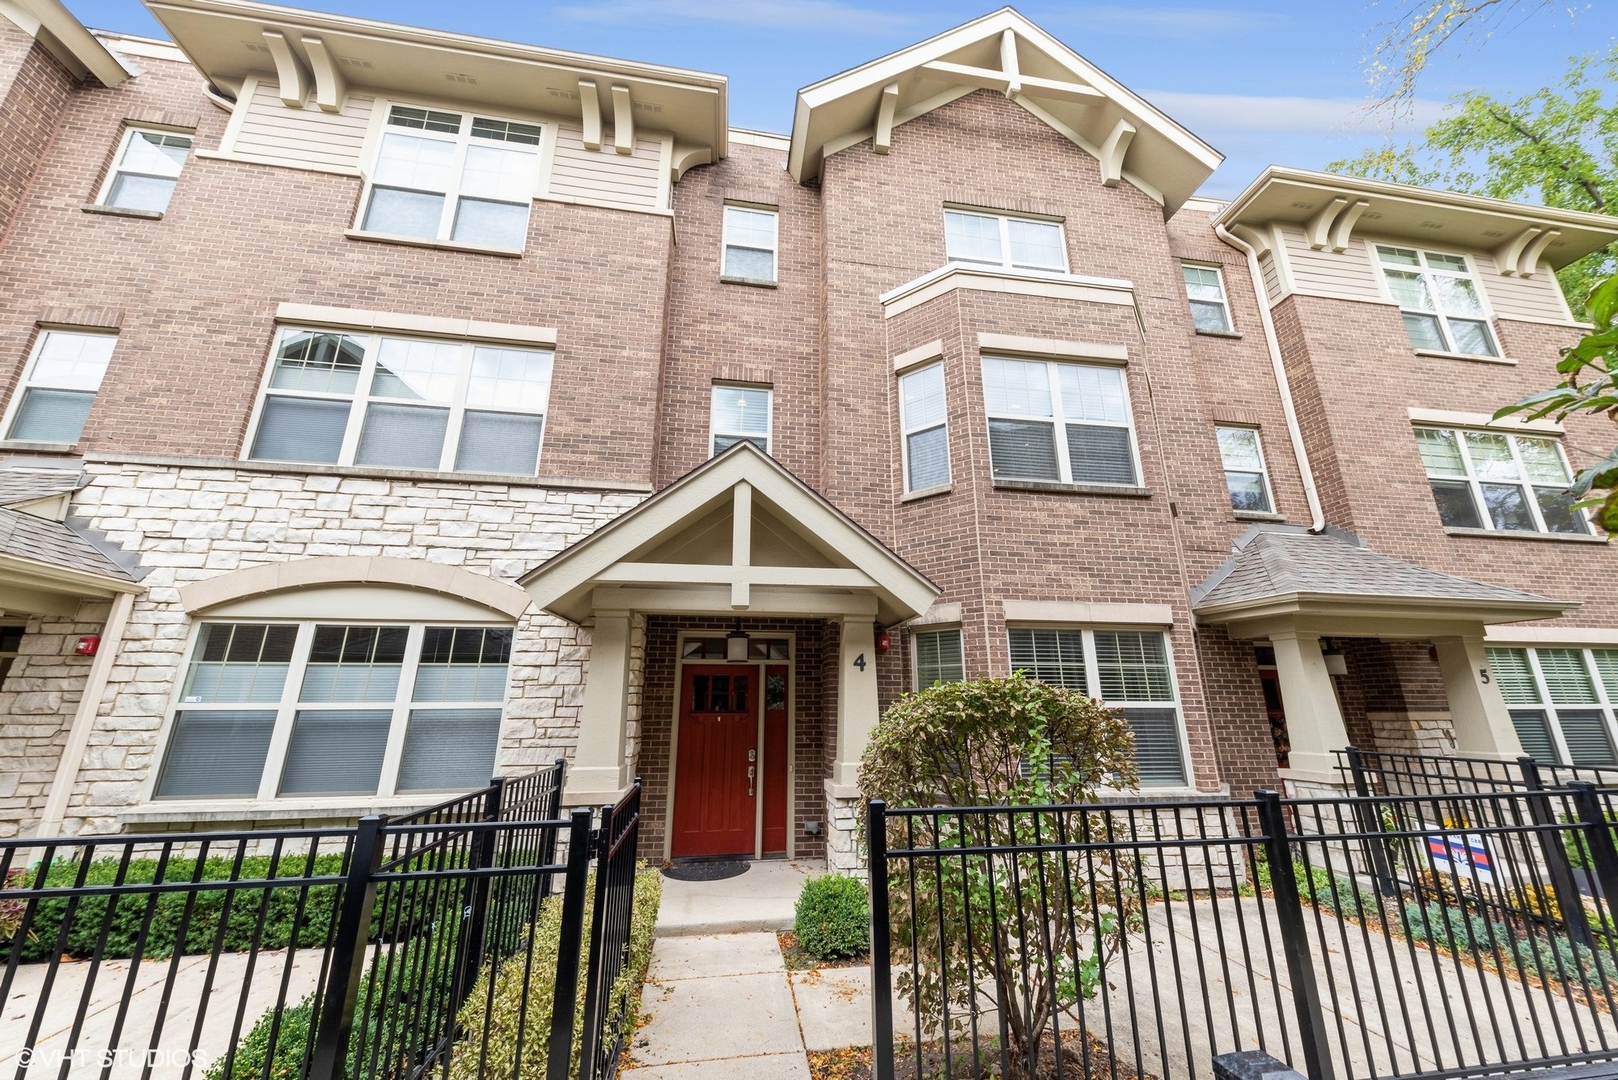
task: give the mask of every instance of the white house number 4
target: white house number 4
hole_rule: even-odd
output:
[[[864,653],[860,653],[853,661],[853,665],[862,672],[867,668],[867,661]]]

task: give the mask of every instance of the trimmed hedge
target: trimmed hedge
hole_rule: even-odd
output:
[[[855,957],[869,953],[869,896],[865,883],[857,878],[833,874],[808,879],[803,888],[795,908],[795,930],[799,944],[810,955],[822,960]]]
[[[227,952],[248,950],[252,944],[266,889],[207,889],[159,893],[154,906],[149,895],[80,897],[63,949],[69,956],[90,957],[95,952],[109,904],[116,901],[103,953],[106,958],[132,957],[149,907],[153,908],[143,956],[154,959],[213,951],[228,896],[233,894],[221,948]],[[308,889],[299,926],[294,927],[300,896],[299,887],[271,888],[259,947],[283,949],[296,940],[301,947],[324,943],[333,914],[336,886],[319,886]],[[199,881],[304,877],[310,866],[305,854],[285,854],[272,870],[269,856],[247,857],[233,876],[233,857],[204,859]],[[39,901],[21,953],[23,962],[49,959],[56,949],[69,901],[65,898]],[[120,860],[108,858],[91,862],[83,883],[88,886],[112,885],[119,880]],[[161,879],[163,883],[191,882],[197,874],[197,860],[171,857]],[[72,887],[78,880],[80,863],[66,861],[50,867],[44,887]],[[122,882],[140,884],[157,882],[157,859],[131,860]],[[344,856],[331,853],[314,859],[314,876],[341,876]],[[9,960],[17,927],[0,913],[0,960]],[[177,939],[190,897],[194,897],[184,942]],[[32,887],[35,883],[33,874],[8,881],[10,888]]]

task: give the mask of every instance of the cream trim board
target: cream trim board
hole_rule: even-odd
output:
[[[233,106],[217,151],[211,152],[206,156],[217,156],[227,158],[233,154],[237,139],[244,125],[260,79],[258,74],[250,74],[244,80],[240,91]],[[199,156],[203,156],[200,151],[193,151]]]
[[[1516,417],[1496,419],[1489,414],[1411,407],[1407,409],[1407,416],[1413,423],[1475,429],[1491,429],[1509,431],[1535,432],[1561,436],[1565,430],[1561,424],[1549,419],[1532,420]]]
[[[1487,644],[1548,645],[1565,645],[1571,647],[1618,647],[1618,628],[1606,628],[1550,626],[1526,626],[1510,624],[1498,624],[1485,627],[1484,639]]]
[[[327,556],[264,564],[211,577],[179,588],[180,605],[189,613],[200,614],[224,604],[286,590],[328,585],[375,585],[400,586],[440,593],[481,605],[494,615],[516,620],[530,607],[528,593],[517,587],[458,567],[421,560],[378,556]]]
[[[782,151],[787,151],[790,147],[790,137],[778,134],[732,127],[728,131],[729,141],[735,144],[753,146]]]
[[[1172,605],[1163,604],[1125,603],[1101,603],[1056,601],[1002,600],[1004,620],[1011,623],[1081,624],[1085,626],[1138,626],[1171,627],[1174,623]]]
[[[1128,361],[1128,351],[1126,346],[1107,343],[1096,343],[984,332],[979,332],[977,338],[980,352],[1014,356],[1061,360],[1079,360],[1125,365]]]
[[[902,352],[893,358],[893,370],[895,374],[901,374],[914,367],[942,358],[944,354],[943,342],[940,338]]]
[[[674,136],[670,133],[664,133],[661,137],[659,156],[657,207],[661,209],[672,209],[673,172],[672,167],[674,144]],[[548,192],[549,186],[549,178],[546,174],[547,161],[554,161],[553,157],[548,160],[542,152],[540,187]],[[651,137],[652,133],[646,131],[645,135]],[[557,140],[551,139],[552,144]]]
[[[457,340],[474,340],[555,346],[558,338],[557,328],[486,322],[475,320],[283,302],[277,308],[276,321],[360,331],[388,331],[441,337]]]
[[[908,627],[918,627],[929,628],[961,624],[963,620],[962,604],[958,602],[934,602],[922,615],[904,624]]]
[[[1117,279],[1093,278],[1079,275],[1000,270],[995,268],[948,264],[889,291],[878,298],[883,307],[883,318],[888,319],[958,289],[1036,296],[1135,307],[1132,283]]]
[[[193,149],[193,156],[201,159],[226,161],[353,178],[360,178],[364,175],[360,170],[341,167],[306,163],[298,163],[221,150]]]

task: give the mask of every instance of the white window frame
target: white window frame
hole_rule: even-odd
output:
[[[1259,473],[1262,481],[1268,508],[1264,511],[1255,511],[1239,509],[1232,504],[1232,513],[1243,514],[1261,513],[1273,515],[1277,513],[1275,500],[1269,474],[1267,460],[1263,445],[1261,429],[1256,425],[1228,423],[1215,423],[1216,447],[1221,460],[1222,474],[1233,472],[1246,472],[1250,470],[1228,468],[1224,465],[1222,450],[1218,448],[1218,432],[1222,429],[1245,430],[1252,431],[1255,438],[1255,445],[1259,459]],[[1229,484],[1227,475],[1227,496],[1229,496]]]
[[[1015,273],[1053,274],[1064,275],[1069,273],[1070,262],[1065,232],[1065,224],[1062,220],[1038,215],[1008,213],[954,205],[945,205],[944,214],[961,214],[997,220],[999,230],[1001,258],[998,263],[953,257],[949,252],[947,215],[945,219],[945,245],[946,265],[970,267],[987,267]],[[1060,240],[1062,263],[1061,267],[1044,267],[1020,265],[1013,263],[1008,223],[1011,219],[1055,226]]]
[[[396,789],[412,708],[443,709],[470,708],[499,710],[504,724],[514,661],[508,661],[507,681],[499,700],[414,702],[413,697],[426,627],[514,629],[511,624],[492,621],[462,622],[454,620],[404,621],[393,619],[287,619],[244,617],[195,620],[188,634],[159,739],[158,752],[144,784],[143,802],[158,805],[183,804],[201,799],[226,803],[351,804],[356,800],[387,799],[429,801],[437,791],[454,792],[455,788],[413,791],[402,795]],[[257,792],[252,795],[160,796],[156,795],[178,728],[178,714],[188,712],[277,712]],[[279,791],[299,709],[310,711],[346,709],[393,712],[375,795],[302,793],[282,795]],[[296,625],[297,634],[280,699],[275,702],[186,702],[184,691],[204,625]],[[392,701],[299,702],[316,626],[407,626],[408,632],[397,690]]]
[[[1507,710],[1543,710],[1559,764],[1565,767],[1574,767],[1557,710],[1595,710],[1602,713],[1609,742],[1618,755],[1618,702],[1608,690],[1592,654],[1592,649],[1612,647],[1578,645],[1523,645],[1506,642],[1490,649],[1525,651],[1539,703],[1506,703]],[[1575,650],[1592,684],[1597,701],[1588,703],[1556,703],[1551,697],[1538,654],[1541,648]]]
[[[1101,624],[1082,624],[1018,621],[1006,625],[1006,639],[1009,653],[1011,633],[1016,630],[1050,630],[1082,633],[1086,687],[1085,694],[1110,709],[1141,708],[1169,708],[1174,712],[1179,754],[1184,781],[1182,785],[1148,786],[1152,791],[1178,791],[1194,789],[1194,777],[1184,710],[1179,691],[1179,683],[1171,632],[1164,628],[1155,626]],[[1158,634],[1163,642],[1172,698],[1168,701],[1131,701],[1102,699],[1096,633],[1117,633]]]
[[[953,481],[953,467],[949,452],[948,393],[944,378],[944,364],[940,361],[907,369],[898,375],[898,400],[900,412],[902,473],[903,490],[907,494],[916,494],[923,491],[935,491],[949,487]],[[906,414],[905,400],[903,387],[905,380],[934,370],[938,371],[944,399],[944,417],[940,422],[912,427]],[[940,428],[944,431],[946,476],[942,482],[923,488],[914,488],[911,481],[910,437]]]
[[[723,390],[740,390],[763,393],[766,397],[766,424],[763,436],[765,453],[773,456],[773,420],[774,398],[773,387],[768,387],[738,383],[712,383],[710,393],[710,422],[708,440],[709,457],[715,457],[720,451],[715,450],[714,439],[720,436],[750,441],[759,437],[759,433],[724,430],[717,426],[714,399]]]
[[[131,208],[113,207],[107,202],[118,177],[125,172],[139,176],[153,176],[153,174],[123,169],[121,165],[136,134],[151,134],[187,139],[187,161],[195,148],[196,132],[150,125],[126,125],[118,143],[110,166],[96,196],[95,205],[118,209],[135,209]],[[159,177],[174,180],[176,184],[185,167],[183,162],[173,177]],[[162,211],[151,211],[159,214],[166,213],[168,202]]]
[[[1533,488],[1550,485],[1536,484],[1529,479],[1518,442],[1519,437],[1547,441],[1554,444],[1563,466],[1569,477],[1574,475],[1561,438],[1542,432],[1512,432],[1489,428],[1449,427],[1428,423],[1414,425],[1415,429],[1447,431],[1453,434],[1466,472],[1464,476],[1450,475],[1431,476],[1423,460],[1423,473],[1429,483],[1429,494],[1432,481],[1466,482],[1482,530],[1508,535],[1530,532],[1536,535],[1559,536],[1592,536],[1593,532],[1588,514],[1584,510],[1574,509],[1571,513],[1585,526],[1582,534],[1551,531],[1547,527]],[[1516,481],[1484,481],[1479,478],[1465,436],[1469,431],[1505,437],[1521,480]],[[1509,530],[1496,528],[1480,487],[1486,482],[1522,488],[1534,526],[1534,530]],[[1420,461],[1420,447],[1418,442],[1417,451]]]
[[[738,202],[726,202],[722,209],[721,279],[725,281],[771,284],[779,283],[780,214],[777,207]],[[728,264],[729,251],[733,246],[741,250],[752,251],[767,250],[739,243],[733,245],[731,235],[731,210],[768,215],[772,222],[772,245],[768,250],[771,257],[771,270],[768,278],[757,278],[731,273]]]
[[[1182,284],[1186,291],[1188,307],[1192,314],[1193,328],[1197,333],[1208,334],[1235,334],[1234,320],[1221,266],[1213,264],[1190,261],[1182,261]],[[1220,297],[1217,303],[1223,313],[1225,325],[1222,330],[1210,330],[1197,327],[1195,323],[1195,304],[1213,305],[1214,301],[1190,297],[1189,283],[1184,281],[1184,270],[1187,268],[1214,272]]]
[[[107,331],[85,328],[42,329],[37,335],[23,373],[0,420],[0,431],[6,441],[40,443],[41,440],[16,439],[12,434],[12,429],[17,420],[24,399],[29,389],[64,389],[47,385],[35,386],[34,377],[38,361],[48,340],[52,335],[63,334],[88,337],[93,336],[114,339],[113,355],[116,355],[116,340],[119,336],[118,331]],[[105,380],[105,369],[101,381],[92,393],[92,410],[101,385]],[[77,445],[78,438],[71,443],[59,443],[55,441],[44,441],[44,445]],[[108,369],[113,361],[109,356]]]
[[[966,669],[964,631],[962,625],[958,624],[927,625],[912,627],[909,634],[911,673],[910,682],[914,690],[926,689],[933,684],[923,685],[920,680],[919,640],[923,635],[944,634],[954,634],[960,645],[963,681],[966,677]],[[945,680],[940,680],[941,685]]]
[[[363,186],[352,227],[354,233],[415,243],[440,244],[465,244],[470,247],[485,246],[452,239],[463,181],[468,147],[475,144],[471,129],[475,119],[514,123],[540,128],[538,144],[509,144],[502,140],[476,139],[476,145],[531,147],[535,160],[532,184],[525,205],[527,222],[531,223],[533,201],[541,195],[546,162],[553,153],[552,144],[555,137],[553,124],[526,116],[481,113],[462,105],[425,104],[415,101],[377,99],[373,131],[369,133],[363,155]],[[437,233],[432,238],[379,232],[364,228],[375,185],[375,175],[385,137],[391,131],[455,144],[456,149],[450,168],[453,184],[445,193]],[[454,134],[390,124],[390,118],[394,107],[458,114],[460,118],[459,131]],[[499,250],[523,251],[526,246],[526,240],[519,247]]]
[[[992,482],[997,484],[1048,483],[1133,490],[1143,486],[1143,476],[1127,370],[1117,365],[1048,360],[1017,356],[1002,356],[990,353],[980,357],[979,372],[984,403],[985,433],[989,440],[989,460]],[[990,424],[993,420],[1044,421],[1025,416],[992,413],[988,408],[986,378],[983,373],[981,361],[991,359],[1045,365],[1049,382],[1059,476],[1057,480],[1036,480],[1024,478],[994,477],[993,451]],[[1065,366],[1116,370],[1122,390],[1124,410],[1128,419],[1123,423],[1082,419],[1074,420],[1075,424],[1092,426],[1123,427],[1127,432],[1134,482],[1127,485],[1086,480],[1077,482],[1073,477],[1065,428],[1067,424],[1062,404],[1059,368]]]
[[[469,407],[466,402],[475,350],[480,347],[523,350],[550,356],[550,380],[554,380],[554,346],[478,339],[448,339],[409,334],[343,330],[339,328],[281,324],[272,339],[272,345],[241,452],[241,460],[272,461],[279,459],[251,457],[269,396],[281,396],[326,401],[350,401],[350,412],[336,465],[372,469],[416,469],[412,466],[355,465],[355,459],[369,403],[410,405],[408,400],[371,395],[382,339],[431,341],[456,345],[462,350],[453,400],[448,404],[419,402],[424,407],[448,409],[449,415],[437,472],[454,473],[465,412],[496,412],[541,417],[539,448],[532,473],[499,475],[525,476],[538,475],[538,463],[543,460],[545,436],[550,426],[549,384],[541,413],[491,406]],[[297,333],[317,333],[343,336],[363,344],[364,358],[352,394],[276,388],[271,386],[281,347],[287,335]]]
[[[1370,241],[1368,247],[1379,289],[1385,301],[1398,307],[1401,313],[1401,326],[1406,312],[1427,317],[1436,317],[1446,348],[1440,351],[1459,356],[1479,356],[1489,360],[1497,360],[1504,356],[1494,325],[1494,314],[1474,259],[1464,252],[1448,251],[1401,243]],[[1465,353],[1456,348],[1454,335],[1449,324],[1450,316],[1440,310],[1436,292],[1431,283],[1432,277],[1464,278],[1472,283],[1482,314],[1475,319],[1465,320],[1481,322],[1494,350],[1494,354]],[[1404,308],[1393,294],[1387,275],[1389,269],[1404,272],[1417,272],[1422,276],[1434,303],[1434,311]],[[1380,248],[1416,252],[1420,265],[1415,267],[1388,264],[1382,261]],[[1461,259],[1467,266],[1466,272],[1431,267],[1428,262],[1429,254]],[[1417,346],[1411,341],[1412,348],[1419,352],[1433,351]]]

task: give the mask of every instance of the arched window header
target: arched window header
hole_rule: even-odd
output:
[[[185,585],[178,592],[187,613],[220,617],[297,618],[386,618],[453,621],[489,620],[491,616],[515,621],[528,609],[529,595],[522,589],[458,567],[400,558],[351,556],[310,558],[248,568]]]

